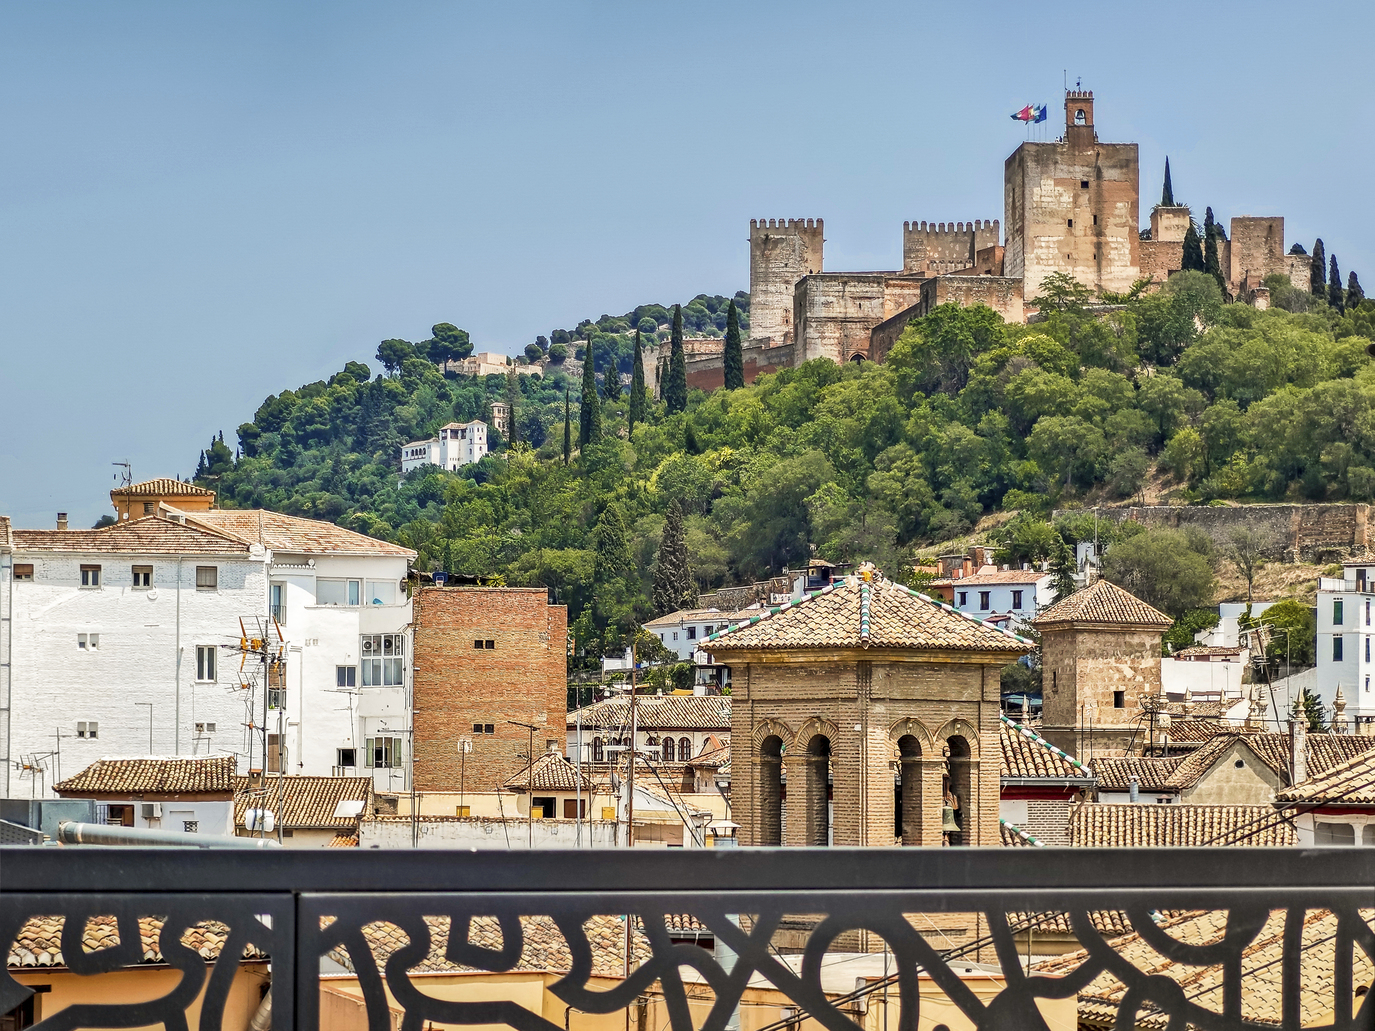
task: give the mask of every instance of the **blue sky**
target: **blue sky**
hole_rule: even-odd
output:
[[[1280,5],[794,3],[502,3],[11,3],[0,7],[0,342],[0,509],[21,526],[49,526],[59,509],[86,526],[107,510],[113,460],[132,460],[136,478],[191,473],[199,450],[220,429],[229,440],[267,394],[330,375],[350,359],[370,361],[381,338],[423,339],[438,320],[468,328],[479,348],[515,352],[538,333],[641,303],[746,289],[749,217],[825,217],[827,269],[898,267],[902,220],[1002,219],[1002,163],[1025,133],[1008,115],[1028,102],[1046,102],[1057,117],[1064,71],[1095,91],[1099,137],[1141,144],[1145,217],[1168,152],[1177,198],[1220,215],[1284,214],[1289,241],[1316,238],[1375,287],[1370,57],[1375,4],[1332,5],[1318,13]]]

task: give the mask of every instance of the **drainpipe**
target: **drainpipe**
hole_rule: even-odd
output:
[[[115,827],[62,820],[58,827],[58,841],[64,845],[168,846],[190,848],[215,848],[248,849],[281,848],[280,843],[270,839],[196,834],[128,827]]]

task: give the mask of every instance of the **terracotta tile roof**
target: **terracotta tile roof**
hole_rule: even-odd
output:
[[[1009,912],[1008,918],[1014,928],[1031,922],[1036,933],[1048,933],[1074,935],[1074,931],[1069,913],[1052,911],[1035,913],[1027,912]],[[1120,935],[1131,931],[1130,919],[1126,911],[1101,910],[1088,912],[1091,925],[1102,934],[1111,936]]]
[[[145,481],[111,491],[112,496],[157,496],[161,497],[178,496],[215,497],[215,491],[175,479],[163,477]]]
[[[881,648],[980,651],[1025,655],[1033,643],[880,576],[868,583],[855,574],[797,601],[774,606],[707,638],[703,646],[714,653],[738,649]]]
[[[575,791],[579,788],[578,768],[559,752],[546,752],[530,767],[523,769],[505,781],[504,787],[520,790]],[[584,773],[581,786],[584,792],[591,790],[591,782]]]
[[[176,757],[102,758],[75,775],[53,785],[53,790],[65,796],[78,796],[86,794],[223,794],[226,799],[234,792],[236,763],[234,755],[189,758]]]
[[[1235,703],[1211,700],[1186,702],[1166,700],[1165,710],[1173,716],[1179,716],[1187,718],[1221,718]]]
[[[247,542],[209,526],[195,526],[153,516],[120,522],[98,530],[13,530],[14,547],[17,552],[39,551],[144,555],[191,555],[246,556],[249,550]]]
[[[636,698],[637,724],[640,730],[713,730],[730,731],[731,701],[729,696],[695,695],[641,695]],[[568,714],[567,727],[571,730],[577,726],[579,711],[583,729],[629,729],[629,702],[627,698],[596,702]]]
[[[572,956],[563,934],[550,916],[520,916],[523,944],[521,956],[510,969],[524,971],[568,972],[572,965]],[[624,972],[625,924],[617,916],[592,916],[583,926],[592,950],[592,974],[620,977]],[[430,938],[429,954],[409,969],[424,972],[466,971],[476,969],[447,959],[450,918],[442,916],[425,916]],[[388,957],[410,943],[410,936],[395,924],[375,922],[363,927],[363,934],[380,968],[384,968]],[[497,918],[489,916],[473,916],[469,922],[466,940],[468,944],[496,951],[503,947],[504,939]],[[650,946],[640,932],[632,933],[632,968],[650,958]],[[353,962],[344,949],[338,949],[330,955],[350,970],[354,969]]]
[[[1068,827],[1069,844],[1080,847],[1118,847],[1215,846],[1286,846],[1295,844],[1297,839],[1292,825],[1278,817],[1274,809],[1266,805],[1112,804],[1085,803],[1072,807]]]
[[[1052,575],[1042,570],[995,570],[991,572],[981,572],[962,577],[943,577],[931,580],[929,586],[971,586],[1005,584],[1035,584],[1044,579],[1050,579]]]
[[[357,533],[324,521],[303,518],[262,510],[229,510],[219,509],[206,512],[186,512],[187,525],[198,524],[232,535],[246,542],[259,543],[278,552],[317,554],[345,554],[402,557],[414,559],[417,553],[409,549]]]
[[[61,967],[66,965],[60,946],[64,920],[62,916],[30,917],[19,930],[7,953],[7,968]],[[181,942],[210,961],[218,956],[228,937],[228,927],[216,922],[206,921],[195,925],[184,932]],[[82,937],[85,950],[89,953],[120,944],[117,924],[115,916],[93,916],[86,921]],[[157,917],[140,917],[141,963],[154,964],[164,962],[159,942],[164,920]],[[265,953],[250,945],[245,950],[245,959],[265,958]]]
[[[1366,737],[1357,739],[1365,742],[1370,746],[1346,762],[1328,769],[1320,775],[1312,777],[1298,785],[1278,793],[1276,801],[1280,803],[1314,803],[1360,805],[1375,805],[1375,741]]]
[[[1063,599],[1041,612],[1033,621],[1033,625],[1042,629],[1067,625],[1120,626],[1167,629],[1174,623],[1171,618],[1106,579],[1100,579],[1090,586]]]
[[[691,914],[667,913],[664,920],[665,927],[670,931],[678,934],[691,933],[706,935],[713,935],[712,931],[696,917]],[[635,915],[634,920],[637,931],[641,930],[644,926],[643,918]]]
[[[1044,847],[1043,843],[1028,833],[999,817],[1000,844],[1004,847]]]
[[[1276,909],[1242,954],[1240,1012],[1235,1019],[1254,1025],[1280,1026],[1284,1020],[1283,981],[1287,967],[1284,947],[1286,911]],[[1338,933],[1338,918],[1328,910],[1309,910],[1304,916],[1297,982],[1299,986],[1295,1027],[1331,1026],[1336,986],[1331,942]],[[1188,1001],[1217,1015],[1222,1023],[1224,966],[1183,963],[1164,957],[1134,931],[1107,942],[1110,949],[1137,970],[1175,981]],[[1106,970],[1078,992],[1078,1015],[1081,1028],[1113,1028],[1128,986]],[[1162,920],[1158,927],[1178,942],[1194,947],[1221,942],[1226,932],[1229,914],[1225,910],[1182,914]],[[1036,965],[1033,972],[1043,975],[1069,975],[1087,958],[1088,952],[1075,952]],[[1136,1028],[1163,1029],[1169,1024],[1168,1017],[1147,1001],[1133,1016]],[[1353,984],[1367,986],[1375,975],[1375,965],[1364,949],[1356,948],[1353,955]],[[1369,911],[1364,912],[1366,923],[1371,924]]]
[[[739,621],[759,612],[759,609],[723,610],[710,608],[680,610],[658,617],[642,625],[647,628],[661,627],[673,628],[685,623],[723,623]]]
[[[1095,757],[1091,764],[1098,777],[1100,791],[1128,791],[1133,777],[1138,781],[1139,790],[1145,792],[1160,792],[1172,790],[1169,786],[1171,776],[1183,760],[1183,756],[1163,757]]]
[[[359,837],[357,833],[353,834],[339,833],[332,838],[326,847],[333,848],[355,848],[359,847]]]
[[[1169,741],[1173,744],[1200,744],[1208,741],[1219,734],[1232,729],[1213,717],[1201,716],[1203,717],[1173,717],[1168,732]]]
[[[1094,779],[1095,775],[1091,769],[1050,743],[1030,729],[1004,716],[1000,716],[1002,753],[1002,776],[1017,778],[1046,778],[1058,780],[1071,779],[1077,780]]]
[[[697,768],[708,769],[719,769],[730,764],[730,745],[720,745],[704,751],[696,757],[690,760],[687,765]]]
[[[245,827],[245,813],[251,808],[266,808],[275,813],[277,824],[285,829],[338,829],[347,833],[355,831],[361,818],[371,817],[374,799],[372,781],[366,777],[289,776],[283,777],[269,776],[263,779],[261,790],[255,793],[250,790],[248,777],[235,777],[234,818],[236,827]],[[335,817],[334,813],[341,802],[363,802],[359,815]]]
[[[1306,766],[1309,779],[1320,776],[1365,752],[1375,744],[1370,738],[1354,735],[1336,735],[1328,733],[1308,733],[1306,737]],[[1247,742],[1256,753],[1258,757],[1279,774],[1284,784],[1288,786],[1291,748],[1288,734],[1280,732],[1265,732],[1246,735]]]
[[[1242,654],[1243,648],[1235,647],[1193,645],[1174,653],[1175,658],[1189,658],[1209,656],[1230,657],[1238,657]]]

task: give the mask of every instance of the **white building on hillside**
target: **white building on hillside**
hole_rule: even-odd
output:
[[[991,565],[985,565],[966,574],[943,577],[930,581],[929,590],[957,609],[986,622],[995,622],[1014,632],[1034,619],[1039,612],[1053,604],[1056,598],[1052,575],[1046,571],[1034,569],[1000,569]]]
[[[401,462],[403,475],[425,465],[434,465],[449,471],[455,471],[460,467],[478,462],[488,453],[487,424],[481,420],[473,420],[467,423],[452,422],[440,428],[437,438],[407,443],[401,448]]]
[[[1317,597],[1317,693],[1330,718],[1337,691],[1340,687],[1347,703],[1346,720],[1375,721],[1375,691],[1372,687],[1375,665],[1372,659],[1372,639],[1375,635],[1375,621],[1372,616],[1372,603],[1375,599],[1375,560],[1343,562],[1343,578],[1319,578]]]
[[[0,530],[0,614],[10,617],[1,629],[0,690],[9,704],[0,710],[0,747],[8,795],[51,794],[52,784],[106,755],[235,755],[242,773],[252,767],[298,774],[369,774],[381,789],[408,788],[410,602],[403,589],[412,552],[323,522],[258,511],[182,512],[162,501],[155,516],[134,518],[97,530]],[[260,636],[263,629],[284,660],[268,676],[240,651],[240,638]]]

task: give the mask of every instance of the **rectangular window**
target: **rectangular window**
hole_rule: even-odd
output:
[[[709,637],[713,634],[714,630],[714,626],[709,624],[704,626],[704,636]]]
[[[198,821],[194,820],[183,820],[182,823],[184,833],[198,833]]]
[[[677,642],[679,639],[679,633],[675,631],[672,635],[673,641]]]
[[[1332,662],[1342,662],[1344,657],[1343,640],[1342,635],[1334,635],[1332,639]]]
[[[13,579],[17,581],[32,581],[34,576],[34,566],[30,563],[16,563],[13,568]]]
[[[366,597],[368,605],[396,605],[397,584],[393,581],[366,581],[367,592]]]
[[[323,606],[355,606],[359,605],[360,589],[360,582],[356,580],[331,580],[321,579],[316,581],[316,604]]]
[[[1067,222],[1067,227],[1073,227],[1073,219],[1068,219]]]
[[[268,772],[277,773],[283,772],[285,757],[285,746],[281,735],[275,734],[267,734],[267,757],[266,768]]]
[[[267,690],[267,704],[269,710],[282,710],[286,708],[286,698],[287,692],[285,688],[275,688],[269,687]]]
[[[197,566],[196,571],[196,586],[198,590],[216,590],[218,585],[218,571],[216,566]]]
[[[1019,590],[1014,590],[1011,592],[1012,596],[1012,609],[1021,609],[1023,606],[1023,591]]]
[[[279,623],[286,623],[285,584],[273,582],[270,586],[270,600],[271,616]]]
[[[136,589],[147,589],[152,587],[152,567],[145,565],[136,565],[132,567],[132,586]]]
[[[361,643],[362,686],[404,686],[404,636],[400,634],[363,635]]]
[[[1333,604],[1333,625],[1343,625],[1344,607],[1343,599],[1334,599]]]
[[[197,722],[195,725],[195,732],[198,734],[213,734],[216,730],[216,724],[213,722]]]
[[[958,593],[958,605],[962,607],[967,604],[967,592],[962,591]]]
[[[687,639],[692,640],[696,639],[696,627],[690,625],[687,629]]]
[[[356,767],[356,750],[353,748],[339,748],[337,751],[337,765],[340,767]]]
[[[495,725],[490,723],[472,723],[472,732],[475,734],[484,734],[489,735],[494,734]]]
[[[586,818],[587,799],[563,799],[563,819],[569,819]]]
[[[196,679],[200,682],[213,682],[216,678],[216,646],[196,646]]]
[[[154,515],[156,511],[156,502],[143,502],[142,507],[143,513],[145,516]]]
[[[1089,189],[1089,180],[1081,180],[1081,189]]]
[[[336,666],[336,686],[350,688],[356,686],[356,678],[357,668],[354,666]]]
[[[1371,602],[1368,598],[1365,602],[1365,624],[1370,627],[1371,624]],[[19,568],[16,565],[16,574]],[[31,571],[32,567],[30,567],[30,579],[31,577]]]
[[[93,739],[98,738],[98,722],[95,721],[77,722],[77,726],[76,737],[83,739]]]
[[[401,764],[401,739],[397,737],[366,738],[366,751],[367,767],[372,768],[399,768]]]
[[[1126,694],[1125,690],[1115,690],[1113,693],[1113,704],[1114,708],[1119,709],[1125,708],[1125,698]]]
[[[1364,657],[1366,662],[1371,662],[1371,639],[1369,635],[1367,635],[1364,642],[1365,648],[1365,655]]]
[[[979,591],[979,604],[980,610],[985,611],[989,610],[991,606],[991,591]]]
[[[80,567],[81,575],[81,586],[88,588],[96,588],[100,586],[101,578],[101,565],[83,565]]]

